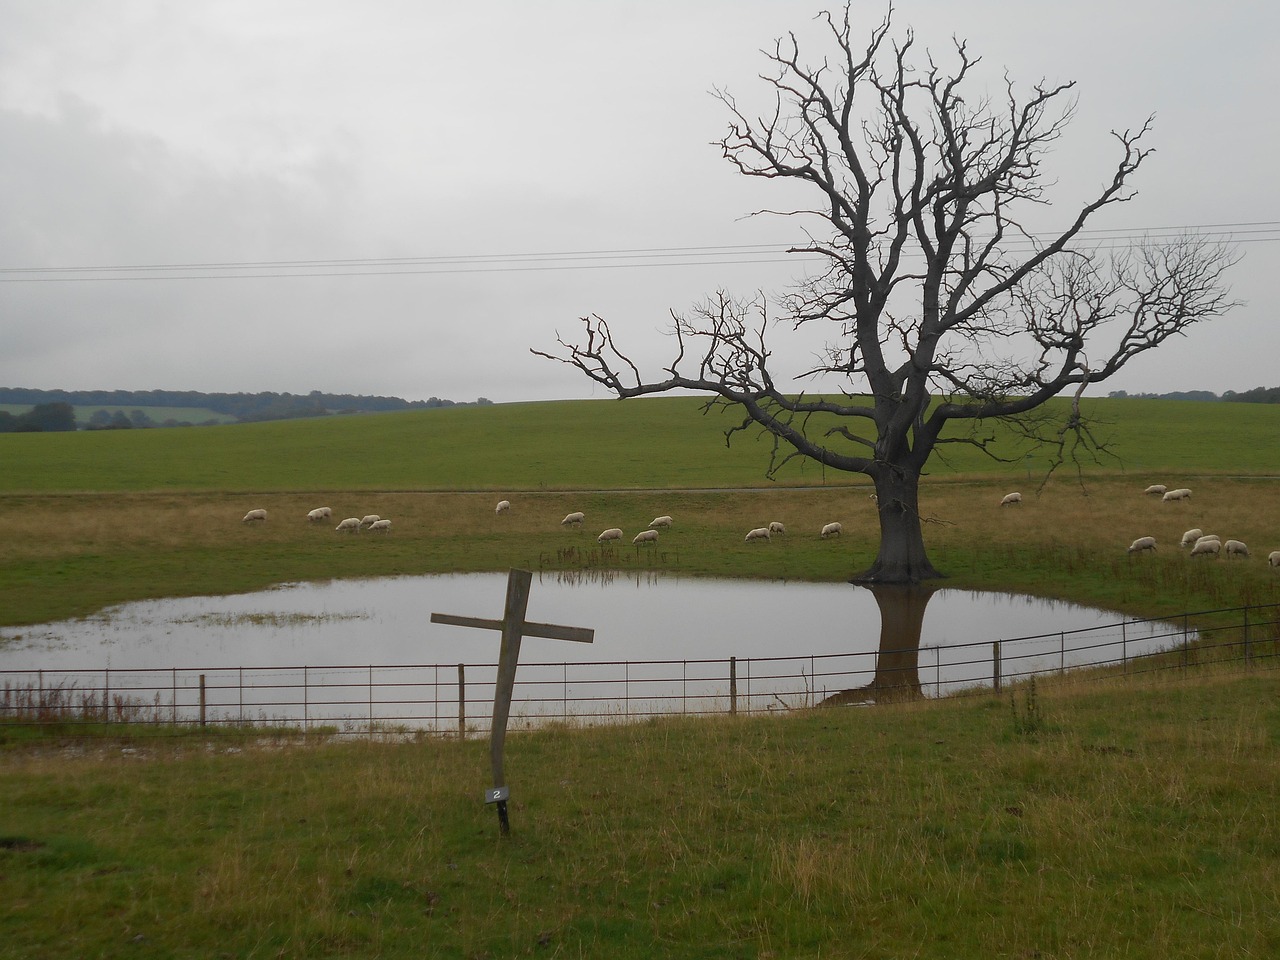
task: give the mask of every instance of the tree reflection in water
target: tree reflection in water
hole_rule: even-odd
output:
[[[860,687],[843,690],[825,698],[820,705],[826,706],[897,701],[923,698],[923,692],[919,675],[919,656],[923,623],[927,605],[938,587],[929,583],[898,585],[876,585],[864,586],[874,595],[880,614],[880,638],[874,677],[870,683]]]

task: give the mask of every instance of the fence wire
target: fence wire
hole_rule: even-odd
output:
[[[1107,680],[1230,662],[1273,670],[1280,640],[1280,603],[1191,613],[1156,619],[1130,619],[1090,628],[1002,639],[869,652],[737,658],[521,663],[517,676],[510,723],[516,729],[560,721],[588,725],[626,723],[658,716],[758,714],[836,704],[867,704],[992,692],[1040,676],[1071,671],[1085,680]],[[0,724],[55,725],[72,734],[77,725],[148,724],[185,731],[209,727],[276,728],[350,736],[389,737],[432,735],[480,736],[489,733],[497,664],[316,665],[221,668],[104,668],[0,671]]]

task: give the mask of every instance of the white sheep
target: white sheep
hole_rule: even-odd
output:
[[[820,534],[821,538],[826,539],[833,536],[840,536],[842,533],[842,524],[839,522],[831,522],[823,526]]]
[[[1000,503],[1001,506],[1020,504],[1022,500],[1022,496],[1020,492],[1012,492],[1003,497]]]
[[[509,512],[511,507],[510,501],[505,499],[498,502],[495,508],[495,513],[498,514]]]
[[[670,528],[673,523],[673,518],[667,515],[663,515],[653,519],[649,525],[652,528]]]
[[[343,520],[335,527],[336,531],[358,532],[361,528],[361,518],[351,517]]]
[[[307,516],[308,522],[315,522],[332,518],[332,509],[326,506],[313,509],[308,512]]]
[[[1129,554],[1148,551],[1155,552],[1157,548],[1155,537],[1145,536],[1137,539],[1129,546],[1127,551]]]
[[[580,526],[585,519],[585,515],[582,511],[568,513],[561,522],[561,526]]]
[[[1280,568],[1280,549],[1272,552],[1268,555],[1268,562],[1271,567]]]
[[[1191,496],[1191,490],[1188,488],[1177,488],[1179,489],[1169,490],[1162,495],[1162,501],[1168,502],[1189,499]]]
[[[1166,493],[1168,488],[1163,484],[1152,484],[1145,488],[1144,494],[1153,495],[1162,495]]]
[[[1184,532],[1181,539],[1180,546],[1183,547],[1193,544],[1204,535],[1202,529],[1198,528],[1193,528]]]
[[[774,521],[769,523],[769,530],[771,535],[776,534],[786,535],[786,530],[784,524],[778,521]]]
[[[1244,542],[1234,539],[1229,539],[1223,544],[1223,548],[1227,557],[1238,556],[1249,558],[1250,554],[1247,546]]]
[[[360,520],[361,526],[370,526],[382,518],[378,515],[373,514],[362,517]]]
[[[391,519],[380,518],[369,525],[369,531],[375,531],[388,532],[391,525]]]
[[[267,510],[259,508],[250,510],[242,519],[242,522],[262,522],[267,520]]]
[[[1218,556],[1222,548],[1221,542],[1217,539],[1205,538],[1201,538],[1192,548],[1190,556],[1194,556],[1209,555]]]
[[[650,543],[655,543],[658,539],[658,531],[653,529],[649,529],[639,532],[633,540],[633,544]]]
[[[746,536],[744,542],[749,542],[755,540],[771,540],[771,535],[768,527],[762,527],[760,528],[755,528],[749,531]]]
[[[623,537],[623,531],[617,527],[604,530],[597,538],[598,543],[603,543],[608,541],[621,540]]]

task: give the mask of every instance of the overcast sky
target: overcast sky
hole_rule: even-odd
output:
[[[604,396],[570,368],[531,356],[596,312],[653,367],[666,356],[668,310],[682,311],[717,289],[781,291],[805,271],[803,262],[740,248],[761,243],[775,251],[798,239],[792,221],[747,217],[758,208],[785,206],[785,190],[737,175],[713,145],[729,121],[712,88],[728,89],[742,104],[768,104],[761,50],[790,29],[818,56],[817,3],[741,0],[485,0],[469,4],[414,0],[0,0],[0,387],[330,392],[505,401]],[[1155,117],[1152,157],[1134,181],[1140,195],[1093,223],[1130,236],[1155,228],[1210,225],[1235,237],[1245,258],[1231,274],[1233,295],[1247,304],[1142,358],[1096,392],[1245,389],[1280,384],[1280,321],[1277,315],[1280,125],[1274,63],[1280,6],[1273,0],[1079,0],[1075,3],[901,0],[894,21],[943,55],[953,34],[1018,83],[1078,80],[1078,114],[1048,162],[1067,210],[1101,187],[1117,160],[1107,133]],[[778,359],[798,372],[816,346],[778,334]],[[869,32],[884,16],[884,3],[853,3],[853,18]]]

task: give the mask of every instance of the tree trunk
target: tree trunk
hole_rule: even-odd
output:
[[[854,576],[850,582],[862,584],[906,584],[941,578],[942,574],[932,566],[925,549],[918,500],[919,475],[908,468],[895,468],[887,465],[873,474],[878,502],[881,538],[877,558],[870,568]]]

